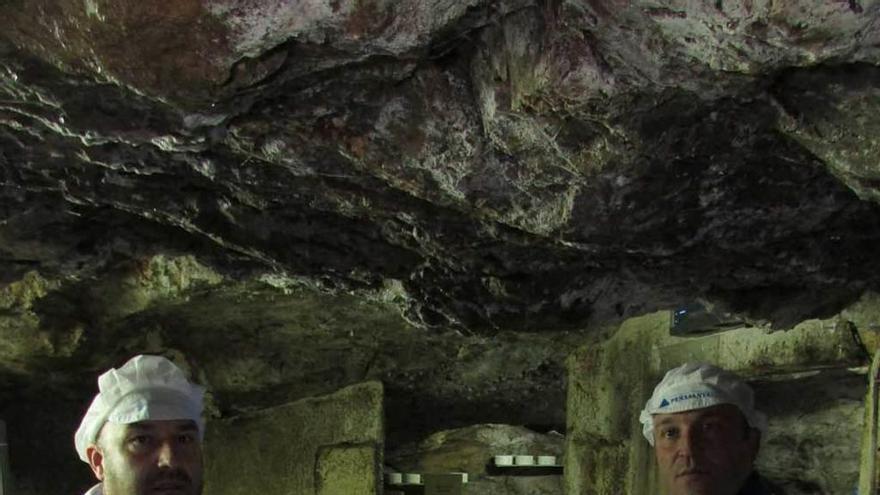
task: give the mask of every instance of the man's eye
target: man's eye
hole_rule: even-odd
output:
[[[661,437],[667,439],[671,439],[677,437],[678,433],[678,430],[674,428],[667,428],[661,430]]]
[[[152,441],[151,437],[147,435],[137,435],[129,438],[128,441],[129,445],[135,448],[143,448],[150,445]]]
[[[720,422],[716,422],[712,421],[714,422],[707,422],[703,424],[703,430],[706,431],[717,431],[722,430],[723,426]]]
[[[178,436],[178,442],[182,444],[190,444],[195,442],[195,435],[191,434],[182,434]]]

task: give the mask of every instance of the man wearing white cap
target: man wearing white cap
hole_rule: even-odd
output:
[[[86,495],[144,495],[148,494],[187,495],[200,495],[202,490],[202,454],[201,443],[204,431],[204,421],[202,417],[204,388],[189,382],[183,372],[169,360],[159,356],[140,355],[133,358],[117,369],[110,369],[98,378],[99,391],[89,407],[75,435],[75,446],[81,460],[89,464],[99,483],[90,489]]]
[[[655,389],[640,415],[644,435],[655,450],[661,483],[668,495],[762,495],[774,493],[754,470],[754,461],[758,453],[761,435],[766,429],[766,417],[754,409],[754,395],[752,389],[734,374],[710,364],[688,363],[669,371]]]

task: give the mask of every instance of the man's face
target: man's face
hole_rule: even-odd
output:
[[[736,406],[725,404],[686,412],[670,414],[657,414],[653,415],[655,451],[662,483],[669,495],[724,495],[737,493],[753,469],[753,463],[758,451],[759,433],[748,426],[744,417]]]
[[[103,482],[104,495],[200,495],[202,491],[202,452],[198,429],[194,421],[186,420],[169,420],[165,421],[146,421],[130,424],[106,423],[102,429],[97,444],[87,448],[87,455],[96,477]]]

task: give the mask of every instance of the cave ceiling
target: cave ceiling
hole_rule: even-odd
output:
[[[0,260],[6,332],[22,339],[0,345],[9,373],[41,367],[95,371],[124,352],[116,337],[163,322],[183,328],[225,328],[216,341],[194,331],[177,335],[174,347],[196,354],[223,392],[247,400],[246,378],[284,348],[269,337],[236,374],[209,355],[256,341],[251,328],[322,327],[304,316],[349,300],[335,326],[354,325],[370,350],[346,368],[314,372],[314,383],[343,382],[376,375],[378,342],[400,343],[414,328],[427,337],[451,332],[469,346],[509,357],[491,338],[507,334],[513,341],[609,323],[692,300],[707,301],[754,323],[783,329],[807,318],[828,316],[880,284],[880,67],[880,2],[871,1],[477,0],[1,0],[0,10]],[[399,383],[417,383],[422,351],[461,360],[463,349],[421,344],[408,350]],[[333,361],[346,359],[332,352],[352,345],[353,332],[302,337],[301,347]],[[522,370],[555,364],[552,380],[561,378],[559,359],[572,343],[557,337]],[[162,348],[169,336],[140,330],[126,340],[132,349]],[[178,280],[157,299],[125,289],[177,275]],[[293,292],[314,303],[291,317],[291,304],[271,303]],[[279,367],[259,375],[271,385],[293,382]],[[318,392],[303,382],[279,395]],[[476,357],[472,367],[449,374],[481,374]],[[362,303],[364,322],[350,315]]]

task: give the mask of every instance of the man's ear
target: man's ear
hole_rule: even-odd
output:
[[[100,449],[95,443],[86,448],[86,454],[91,468],[96,477],[99,481],[103,481],[105,469],[104,464],[104,456]]]

